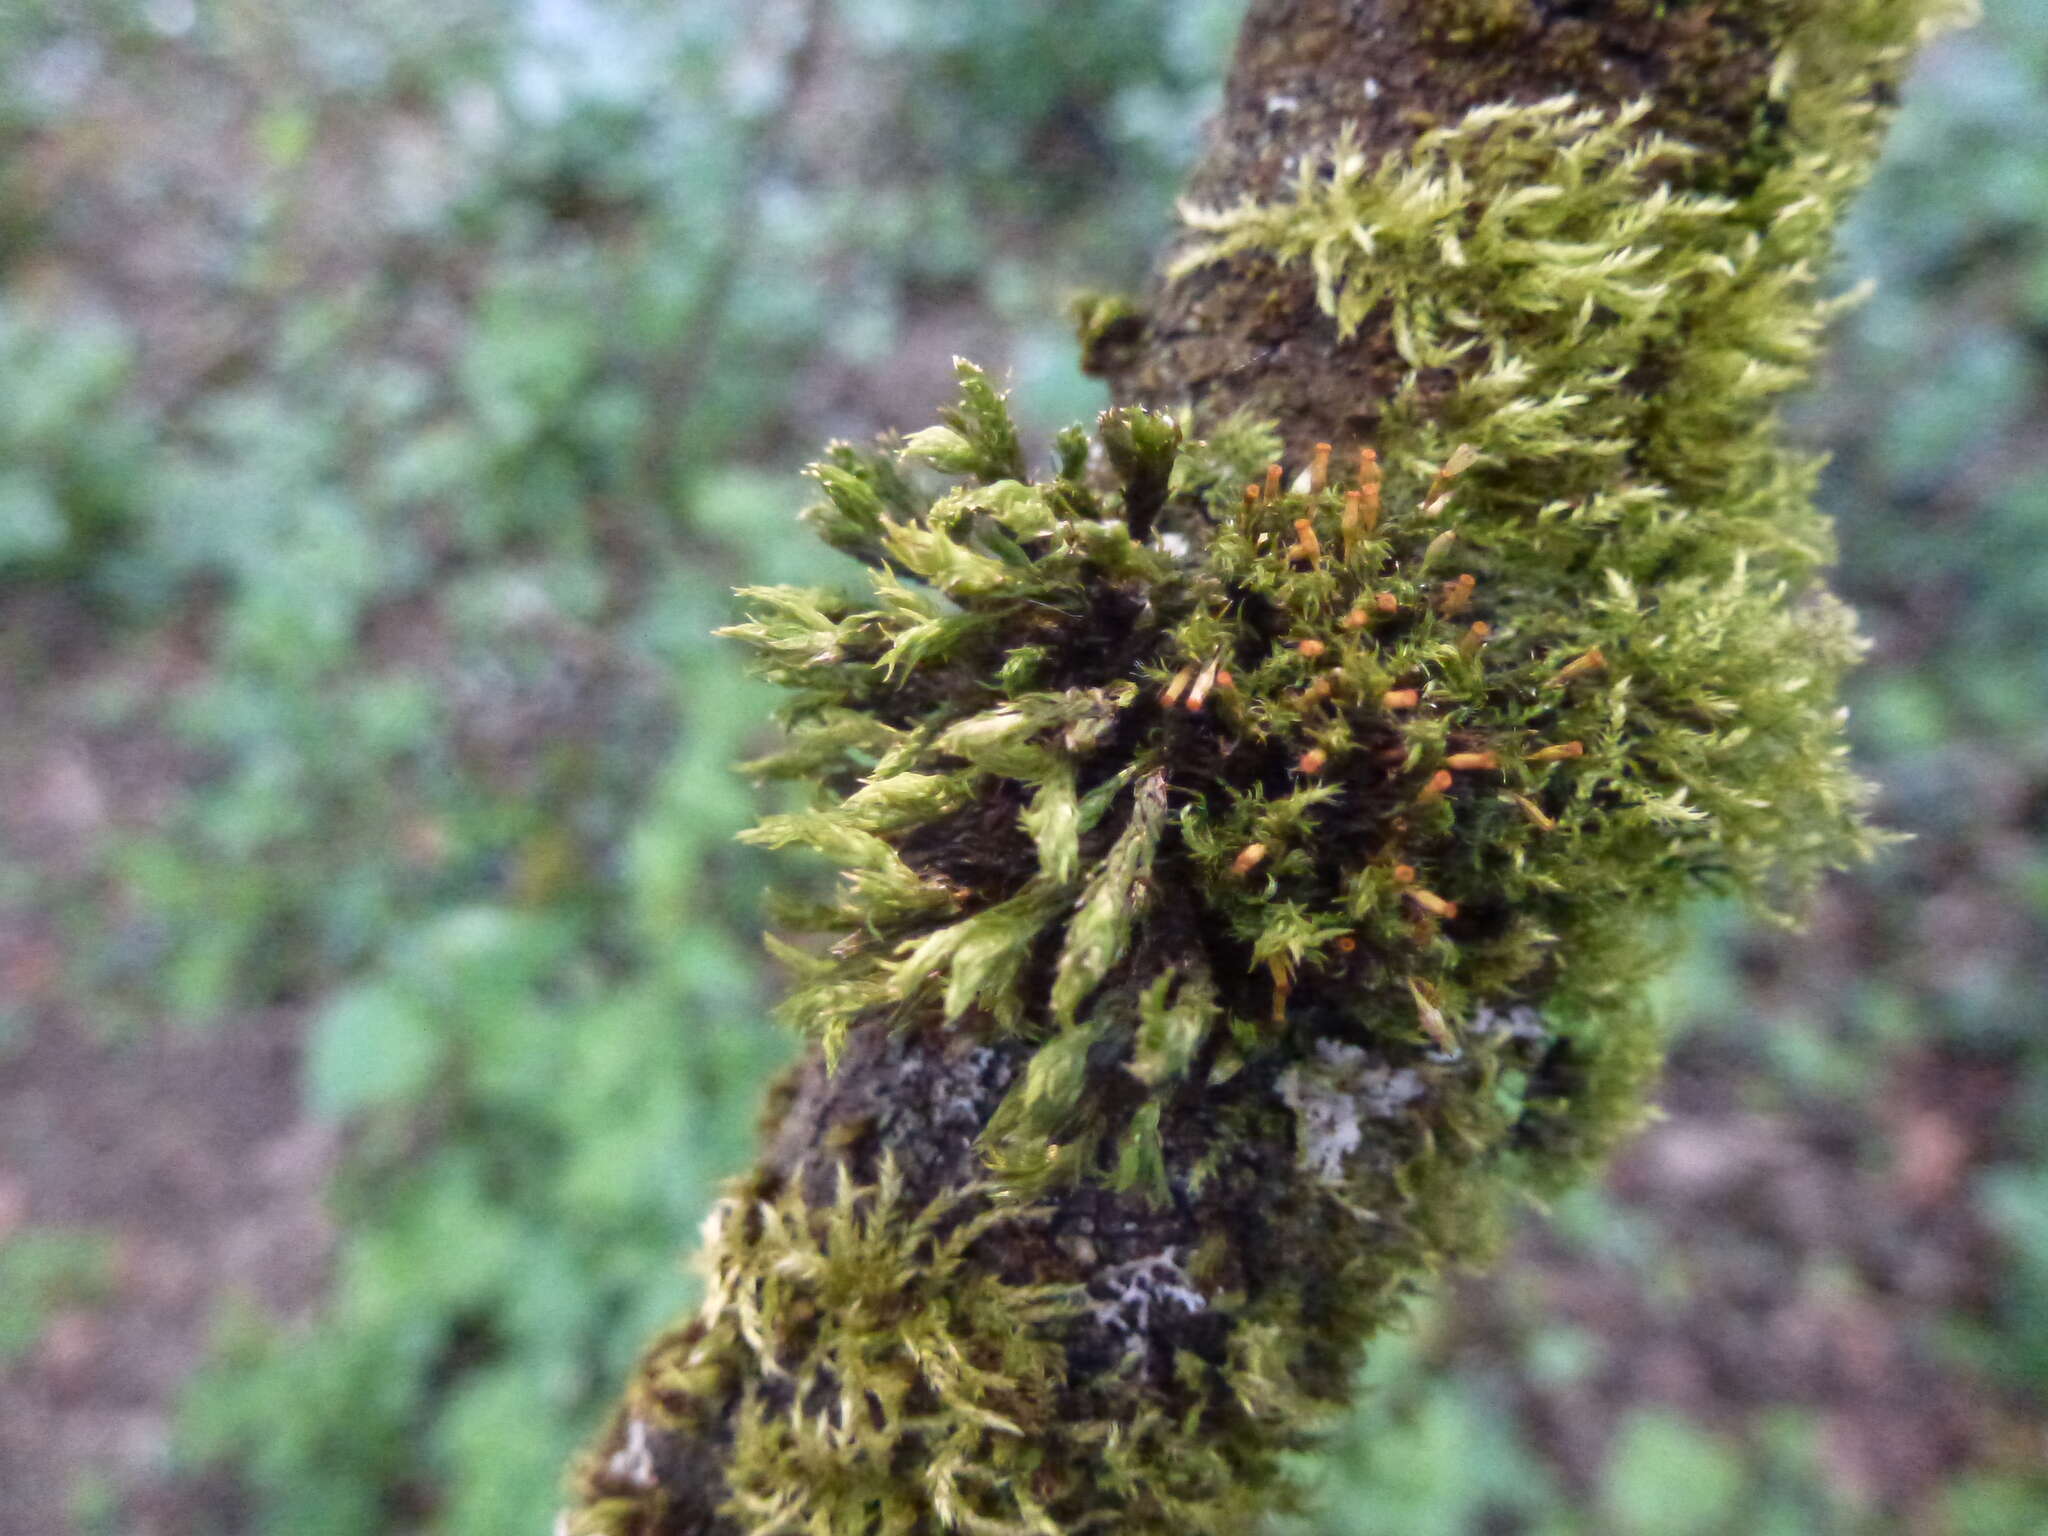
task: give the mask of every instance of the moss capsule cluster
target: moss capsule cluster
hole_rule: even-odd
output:
[[[995,1173],[1027,1194],[1095,1175],[1165,1193],[1158,1130],[1167,1105],[1259,1057],[1312,1061],[1319,1045],[1406,1045],[1452,1058],[1469,1049],[1480,1018],[1534,1006],[1588,1058],[1609,1047],[1640,1061],[1640,1043],[1610,1038],[1650,920],[1698,886],[1760,885],[1766,869],[1854,855],[1858,790],[1842,766],[1832,688],[1856,649],[1841,609],[1809,596],[1811,552],[1784,539],[1761,551],[1694,525],[1648,596],[1609,503],[1528,509],[1485,491],[1486,453],[1457,444],[1440,461],[1382,464],[1371,446],[1321,447],[1299,467],[1267,461],[1270,439],[1240,422],[1192,444],[1169,415],[1109,411],[1092,442],[1069,433],[1052,477],[1027,481],[1008,412],[987,377],[964,363],[962,406],[893,455],[841,448],[816,471],[828,494],[813,518],[832,541],[871,563],[868,596],[761,589],[739,637],[793,693],[790,747],[760,767],[823,784],[819,804],[765,820],[753,839],[822,851],[846,872],[837,901],[805,915],[829,936],[822,952],[778,946],[803,976],[787,1011],[829,1045],[876,1015],[1028,1040],[1035,1052],[984,1136]]]

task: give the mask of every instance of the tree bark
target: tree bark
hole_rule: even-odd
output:
[[[1536,970],[1498,995],[1492,1053],[1401,1046],[1359,1070],[1406,1113],[1366,1125],[1351,1185],[1338,1192],[1310,1155],[1303,1056],[1252,1050],[1201,1088],[1167,1095],[1159,1124],[1166,1196],[1086,1175],[1008,1208],[987,1160],[989,1125],[1053,1028],[1044,966],[1033,966],[1029,1028],[1004,1030],[977,1009],[950,1019],[935,1003],[858,1020],[833,1066],[817,1048],[773,1092],[758,1166],[737,1185],[709,1234],[714,1293],[705,1311],[655,1342],[605,1433],[580,1464],[563,1531],[578,1536],[739,1536],[740,1532],[1219,1531],[1249,1528],[1273,1494],[1281,1454],[1305,1443],[1319,1415],[1343,1406],[1364,1341],[1441,1265],[1483,1255],[1496,1188],[1478,1177],[1536,1136],[1529,1113],[1467,1119],[1504,1071],[1527,1075],[1529,1103],[1584,1093],[1571,1056],[1541,1026],[1547,974]],[[1252,0],[1219,119],[1188,185],[1188,203],[1203,208],[1285,205],[1326,174],[1341,144],[1391,163],[1477,108],[1572,98],[1611,113],[1646,102],[1635,131],[1684,141],[1660,172],[1668,191],[1717,197],[1728,221],[1767,220],[1776,204],[1744,200],[1814,145],[1789,126],[1783,82],[1789,50],[1860,51],[1850,100],[1888,108],[1908,43],[1929,8],[1906,0],[1673,0]],[[1383,307],[1359,327],[1341,325],[1311,263],[1250,247],[1165,276],[1201,239],[1194,233],[1172,250],[1143,308],[1117,314],[1083,341],[1120,403],[1174,411],[1206,428],[1240,412],[1278,425],[1289,479],[1326,443],[1350,453],[1391,431],[1393,401],[1409,434],[1499,359],[1482,347],[1423,358]],[[852,1404],[783,1368],[864,1307],[877,1337],[922,1337],[925,1313],[890,1312],[887,1283],[835,1270],[856,1239],[906,1265],[904,1295],[917,1294],[918,1268],[971,1226],[945,1286],[1016,1314],[1052,1352],[1009,1361],[986,1323],[962,1324],[952,1354],[986,1375],[986,1463],[948,1461],[962,1443],[941,1345]],[[1200,909],[1193,855],[1165,851],[1143,887],[1144,921],[1097,1006],[1138,1017],[1147,983],[1164,973],[1214,986],[1233,1013],[1261,1014],[1271,999]],[[1605,482],[1680,484],[1708,467],[1663,443],[1658,401],[1677,365],[1649,352],[1600,376],[1617,419],[1644,423],[1642,444],[1601,462]],[[903,858],[966,889],[986,888],[1019,857],[1018,799],[994,796]],[[1140,1096],[1121,1069],[1101,1072],[1104,1113],[1129,1114]],[[1293,1008],[1335,1017],[1353,1003],[1303,986]]]
[[[1775,151],[1768,82],[1785,43],[1785,28],[1768,19],[1797,9],[1754,4],[1661,4],[1632,0],[1254,0],[1244,24],[1223,107],[1187,187],[1187,202],[1211,207],[1270,202],[1290,193],[1302,170],[1350,128],[1374,153],[1397,154],[1424,132],[1491,102],[1529,103],[1563,95],[1604,107],[1643,99],[1653,107],[1643,127],[1689,142],[1703,153],[1674,180],[1700,190],[1738,190]],[[1096,348],[1091,360],[1123,402],[1196,409],[1210,421],[1240,410],[1280,424],[1290,459],[1304,459],[1315,442],[1372,442],[1380,427],[1379,403],[1390,399],[1408,369],[1390,331],[1382,329],[1339,343],[1306,271],[1248,259],[1210,265],[1154,292],[1149,315]],[[1876,88],[1888,102],[1895,84],[1887,77]],[[1440,394],[1451,379],[1429,381]]]

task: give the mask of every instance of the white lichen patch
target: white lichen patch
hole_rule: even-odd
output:
[[[1393,1118],[1425,1094],[1424,1085],[1415,1071],[1372,1064],[1363,1048],[1319,1040],[1314,1061],[1290,1068],[1279,1080],[1279,1094],[1297,1116],[1297,1164],[1326,1184],[1343,1185],[1347,1160],[1363,1146],[1365,1122],[1373,1118]]]
[[[626,1444],[611,1456],[606,1465],[606,1475],[630,1487],[644,1490],[653,1488],[658,1481],[649,1436],[649,1427],[644,1419],[634,1418],[628,1423]]]
[[[1497,1031],[1509,1039],[1521,1041],[1542,1041],[1549,1038],[1550,1032],[1536,1008],[1523,1004],[1500,1009],[1485,1005],[1478,1008],[1467,1027],[1468,1033],[1476,1037],[1492,1035]]]
[[[935,1077],[936,1081],[923,1085],[936,1105],[936,1122],[965,1126],[978,1126],[986,1116],[991,1068],[1000,1073],[1000,1081],[1007,1082],[1007,1073],[997,1059],[997,1053],[985,1045],[978,1045],[966,1052],[949,1073],[933,1073],[929,1062],[922,1057],[906,1056],[902,1073],[909,1077]]]
[[[1190,1315],[1207,1310],[1207,1299],[1182,1267],[1176,1249],[1168,1248],[1160,1253],[1108,1268],[1089,1282],[1095,1320],[1111,1332],[1135,1341],[1151,1332],[1156,1314],[1170,1306]]]

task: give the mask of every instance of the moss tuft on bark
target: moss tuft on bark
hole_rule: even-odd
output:
[[[1569,17],[1537,0],[1349,10],[1276,0],[1255,7],[1232,101],[1319,49],[1323,65],[1377,45],[1459,78],[1392,136],[1304,104],[1285,179],[1257,133],[1211,160],[1150,321],[1110,300],[1086,307],[1089,342],[1144,399],[1061,435],[1037,476],[997,386],[963,362],[960,403],[902,445],[835,446],[817,466],[813,529],[869,568],[858,590],[750,589],[736,637],[789,693],[787,746],[754,769],[812,786],[811,802],[748,835],[837,865],[837,896],[790,913],[774,949],[797,977],[784,1014],[817,1050],[774,1094],[763,1155],[708,1230],[706,1307],[654,1344],[576,1482],[574,1536],[1244,1531],[1278,1497],[1280,1459],[1344,1403],[1361,1348],[1441,1266],[1484,1258],[1510,1200],[1567,1185],[1642,1117],[1657,1048],[1642,996],[1669,914],[1705,888],[1788,909],[1824,870],[1870,851],[1834,694],[1859,642],[1819,577],[1830,535],[1809,502],[1814,464],[1782,445],[1775,405],[1806,373],[1831,306],[1818,290],[1836,217],[1868,167],[1907,47],[1937,13],[1920,0],[1613,8],[1586,45],[1608,60],[1642,27],[1667,51],[1622,69],[1647,95],[1538,93],[1563,67],[1485,51],[1533,25],[1553,44]],[[1673,81],[1686,28],[1742,53],[1755,99],[1729,97],[1696,134]]]

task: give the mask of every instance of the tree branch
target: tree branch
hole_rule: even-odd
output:
[[[1908,49],[1936,11],[1931,1],[1255,0],[1217,127],[1147,317],[1103,309],[1086,344],[1128,407],[1061,441],[1059,472],[1032,485],[999,395],[968,367],[960,407],[898,455],[834,448],[813,524],[875,569],[870,597],[758,590],[738,635],[791,695],[792,746],[767,770],[818,784],[817,809],[764,822],[757,840],[821,849],[848,871],[842,900],[812,916],[830,949],[786,952],[803,977],[788,1011],[820,1044],[771,1097],[761,1158],[707,1224],[705,1308],[654,1343],[577,1478],[570,1534],[1237,1532],[1272,1501],[1281,1458],[1344,1404],[1362,1346],[1440,1266],[1484,1256],[1505,1201],[1573,1179],[1639,1118],[1656,1049],[1640,1003],[1657,918],[1705,883],[1775,900],[1867,847],[1832,694],[1857,642],[1815,580],[1828,535],[1809,503],[1811,467],[1779,443],[1775,403],[1809,365],[1827,307],[1813,291],[1836,215],[1870,162]]]
[[[1886,13],[1894,30],[1908,6],[1742,0],[1733,4],[1572,3],[1566,0],[1254,0],[1244,26],[1222,111],[1189,183],[1187,202],[1204,208],[1268,202],[1291,194],[1302,167],[1350,130],[1376,155],[1400,155],[1424,132],[1496,102],[1531,103],[1562,95],[1608,109],[1639,101],[1649,106],[1640,130],[1665,133],[1696,148],[1698,157],[1670,174],[1672,185],[1743,196],[1789,150],[1784,91],[1772,95],[1772,75],[1790,47],[1825,48]],[[1161,283],[1145,328],[1128,327],[1095,361],[1124,402],[1196,407],[1215,420],[1239,410],[1280,423],[1291,458],[1305,455],[1315,441],[1371,441],[1380,426],[1380,410],[1410,373],[1390,330],[1376,330],[1338,347],[1306,270],[1244,261],[1210,266],[1178,283]],[[1854,62],[1868,102],[1889,108],[1906,54],[1874,67],[1867,37]],[[1441,390],[1448,380],[1428,377],[1422,387]]]

